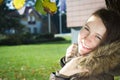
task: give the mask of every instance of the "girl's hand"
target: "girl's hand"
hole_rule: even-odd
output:
[[[76,55],[78,52],[78,45],[75,43],[71,45],[67,48],[66,53],[66,61],[68,61],[72,58],[78,56]]]
[[[59,72],[59,74],[70,77],[71,76],[75,74],[82,73],[88,73],[90,71],[88,69],[80,65],[79,64],[79,59],[82,57],[75,57],[77,58],[73,58],[72,60],[67,63],[66,64]]]

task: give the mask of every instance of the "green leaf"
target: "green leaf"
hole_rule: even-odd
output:
[[[40,14],[44,15],[48,14],[44,11],[44,8],[42,4],[42,0],[37,0],[35,6],[36,12],[37,10]]]

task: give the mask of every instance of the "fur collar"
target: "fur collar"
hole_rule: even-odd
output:
[[[110,44],[107,44],[103,46],[100,47],[94,51],[90,53],[90,56],[99,57],[105,56],[116,55],[120,55],[120,41],[117,41]]]
[[[110,44],[99,47],[99,48],[92,52],[87,56],[81,57],[83,56],[79,57],[79,58],[77,62],[78,62],[78,64],[84,68],[86,68],[91,72],[87,73],[80,74],[81,76],[84,75],[84,76],[87,75],[94,75],[104,73],[109,73],[110,70],[115,68],[116,66],[120,64],[120,43],[119,41],[115,41],[117,42],[114,42]]]

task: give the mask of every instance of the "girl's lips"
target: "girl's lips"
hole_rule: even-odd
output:
[[[83,40],[82,38],[81,44],[84,49],[91,50],[93,48],[91,48],[86,45],[85,44],[84,38]]]

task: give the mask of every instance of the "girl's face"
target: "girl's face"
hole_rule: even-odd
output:
[[[106,32],[106,28],[102,21],[99,17],[93,15],[93,16],[90,17],[87,22],[80,31],[79,35],[78,36],[78,53],[79,51],[80,55],[84,55],[87,54],[92,51],[102,43],[102,42],[105,38]]]

